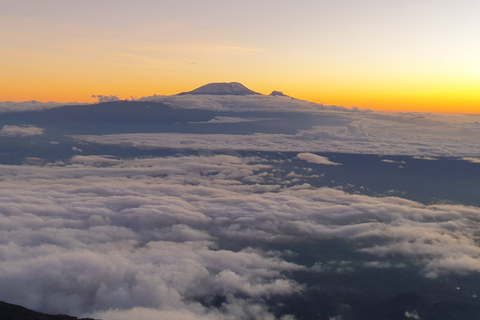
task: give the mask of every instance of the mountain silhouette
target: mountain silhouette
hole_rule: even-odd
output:
[[[249,89],[240,83],[236,82],[231,82],[229,83],[211,83],[200,87],[191,91],[187,92],[183,92],[178,95],[185,95],[190,94],[195,95],[199,94],[220,95],[258,95],[260,94]]]
[[[270,95],[271,96],[278,96],[287,97],[291,97],[289,96],[284,94],[283,92],[274,90]]]
[[[0,319],[5,320],[94,320],[90,318],[80,319],[79,318],[66,315],[52,315],[41,313],[36,312],[20,306],[0,301]]]

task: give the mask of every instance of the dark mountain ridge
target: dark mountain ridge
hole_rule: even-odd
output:
[[[215,117],[212,111],[198,109],[188,110],[173,108],[165,104],[159,102],[143,101],[113,101],[87,105],[69,105],[45,110],[27,111],[19,113],[9,113],[2,115],[0,122],[13,123],[20,123],[40,125],[52,124],[59,125],[72,122],[106,123],[110,122],[121,123],[154,123],[158,124],[176,122],[201,121],[207,121]]]
[[[219,95],[259,95],[261,94],[249,89],[242,84],[237,82],[231,82],[229,83],[223,82],[219,83],[211,83],[200,87],[191,91],[187,92],[183,92],[178,95],[185,95],[189,94],[196,95],[200,94]]]
[[[65,315],[52,315],[41,313],[36,312],[20,306],[0,301],[0,319],[3,320],[94,320],[89,318],[80,319],[76,317]]]
[[[289,96],[284,94],[283,92],[274,90],[270,95],[271,96],[276,96],[287,97],[291,97]]]

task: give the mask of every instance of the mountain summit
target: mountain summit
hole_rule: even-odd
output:
[[[258,95],[260,94],[249,89],[240,83],[236,82],[231,82],[229,83],[211,83],[200,87],[192,91],[179,93],[179,95],[194,94],[199,94],[220,95]]]
[[[271,96],[278,96],[287,97],[291,97],[289,96],[284,94],[283,92],[274,90],[270,95]]]

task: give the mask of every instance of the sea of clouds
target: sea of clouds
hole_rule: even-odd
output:
[[[0,165],[0,300],[48,313],[64,313],[110,320],[135,319],[274,319],[275,315],[268,305],[268,300],[300,294],[308,288],[294,276],[298,272],[320,274],[336,265],[346,265],[354,271],[358,268],[383,269],[414,268],[422,278],[435,279],[450,275],[466,276],[480,273],[480,255],[479,240],[480,208],[442,203],[427,205],[397,197],[377,197],[346,193],[340,190],[295,184],[305,171],[279,172],[274,163],[255,157],[243,158],[235,156],[186,156],[124,160],[106,155],[78,155],[68,160],[39,166],[42,159],[30,158],[21,166]],[[93,143],[151,149],[162,148],[207,150],[198,154],[213,154],[211,150],[241,150],[298,152],[296,160],[319,166],[342,165],[314,152],[364,153],[383,155],[406,155],[433,161],[440,156],[451,156],[475,163],[480,162],[480,115],[390,114],[326,106],[284,97],[244,96],[149,96],[142,100],[163,102],[175,108],[238,111],[240,116],[218,117],[208,123],[232,123],[257,121],[240,112],[273,111],[293,111],[340,116],[346,124],[317,126],[291,135],[258,133],[251,135],[155,133],[101,135],[76,135],[75,152],[82,153],[83,145]],[[329,240],[350,244],[353,250],[337,261],[303,264],[292,258],[296,253],[286,249],[285,244],[304,244]],[[47,134],[45,129],[26,124],[4,125],[0,132],[2,139],[25,138]],[[41,110],[61,105],[34,101],[22,103],[1,102],[0,112]],[[369,257],[364,261],[348,261],[355,253]],[[116,98],[97,96],[101,100]]]
[[[289,187],[283,182],[299,175],[285,172],[279,177],[266,172],[271,168],[260,159],[219,155],[208,157],[196,156],[123,160],[99,156],[76,156],[68,163],[55,163],[43,166],[0,166],[0,300],[51,313],[65,313],[111,320],[132,319],[275,319],[264,301],[272,297],[292,295],[306,289],[291,274],[297,271],[319,273],[324,270],[321,264],[307,266],[292,262],[290,250],[270,250],[248,246],[235,250],[222,246],[222,242],[241,243],[245,240],[274,244],[334,239],[355,243],[358,251],[371,258],[363,266],[367,268],[403,268],[407,265],[415,266],[423,277],[434,279],[447,274],[469,275],[480,271],[478,232],[480,221],[480,208],[446,204],[425,205],[397,197],[374,197],[348,194],[339,190],[304,185]],[[334,163],[307,153],[298,154],[299,159],[330,165]],[[213,306],[212,301],[217,296],[225,297],[222,304]],[[401,263],[392,262],[391,257],[400,258]]]
[[[347,121],[346,125],[338,126],[327,125],[315,127],[309,130],[300,130],[294,135],[257,133],[252,135],[217,134],[147,133],[99,135],[77,135],[73,137],[80,142],[133,147],[144,149],[167,148],[205,150],[238,150],[316,152],[332,152],[389,155],[425,156],[434,157],[442,156],[453,157],[480,157],[480,146],[478,139],[480,132],[480,115],[438,115],[384,114],[364,112],[335,112]]]
[[[219,116],[206,124],[251,122],[257,118],[245,117],[243,112],[291,112],[310,113],[316,116],[335,116],[342,119],[346,124],[339,126],[326,124],[299,131],[295,135],[258,133],[254,135],[155,133],[144,133],[105,135],[98,136],[92,135],[75,136],[79,141],[94,143],[130,146],[142,148],[182,148],[212,150],[252,150],[271,151],[326,152],[426,156],[480,157],[480,145],[477,140],[480,133],[480,114],[387,113],[375,112],[368,110],[331,106],[280,96],[275,97],[260,95],[243,96],[201,95],[160,96],[156,95],[133,100],[161,102],[177,109],[198,109],[218,111],[238,112],[238,116]],[[63,105],[55,102],[44,103],[35,101],[25,102],[0,102],[0,112],[13,112],[39,110],[57,107]],[[20,127],[6,126],[0,132],[0,136],[43,134],[43,129],[26,125]],[[100,102],[109,101],[117,101],[118,97],[97,96]]]

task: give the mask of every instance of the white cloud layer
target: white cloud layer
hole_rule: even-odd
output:
[[[276,151],[359,153],[418,156],[423,157],[454,156],[473,158],[480,157],[480,115],[450,115],[419,113],[381,113],[320,104],[279,96],[251,95],[247,96],[181,95],[179,96],[157,96],[145,97],[137,100],[161,102],[180,109],[199,109],[234,112],[270,111],[275,112],[304,112],[313,114],[317,117],[333,115],[346,123],[341,126],[333,126],[328,124],[301,131],[294,135],[276,134],[237,135],[207,134],[198,135],[190,134],[145,134],[141,133],[131,134],[96,136],[76,136],[78,140],[108,144],[118,144],[148,148],[170,147],[174,148],[213,149],[234,149]],[[58,103],[42,103],[34,101],[20,103],[0,102],[0,112],[44,109],[58,106]],[[241,121],[254,121],[254,118],[245,118],[240,112],[238,117],[226,117],[220,116],[208,123],[231,123]]]
[[[40,135],[44,134],[44,129],[38,127],[32,126],[20,126],[8,125],[4,125],[0,131],[0,137],[24,137],[31,136]]]
[[[66,105],[76,104],[78,103],[71,103],[49,102],[42,102],[34,100],[30,100],[32,101],[14,102],[10,101],[6,101],[0,102],[0,113],[13,112],[19,112],[30,111],[50,109],[53,108]]]
[[[264,120],[266,119],[256,118],[245,118],[229,117],[221,116],[217,116],[213,119],[208,121],[202,122],[195,122],[198,123],[214,123],[212,124],[219,123],[237,123],[248,122],[252,122],[260,120]]]
[[[466,157],[467,158],[462,158],[462,160],[467,161],[473,163],[480,163],[480,158]]]
[[[79,141],[94,143],[130,146],[147,149],[162,148],[185,148],[197,150],[247,150],[270,151],[299,152],[328,152],[374,154],[403,155],[426,157],[452,156],[457,157],[480,157],[479,133],[448,122],[448,119],[429,126],[413,123],[400,123],[398,117],[388,121],[373,118],[369,115],[364,114],[342,127],[331,126],[317,127],[311,130],[301,131],[294,135],[278,134],[233,135],[229,134],[190,134],[168,133],[145,133],[106,135],[99,136],[93,135],[78,135],[73,137]]]
[[[480,249],[477,245],[477,231],[480,226],[480,208],[457,205],[425,205],[395,197],[380,198],[347,194],[338,190],[308,186],[286,188],[264,181],[269,177],[258,171],[268,166],[232,156],[165,158],[133,160],[116,160],[106,157],[77,156],[67,166],[0,166],[0,299],[45,312],[95,316],[110,319],[274,319],[262,302],[264,298],[277,295],[289,295],[302,290],[302,286],[289,277],[290,271],[307,269],[284,259],[290,253],[247,248],[235,252],[220,247],[220,238],[237,244],[245,240],[271,243],[331,239],[349,241],[371,257],[370,267],[389,267],[389,258],[394,257],[419,268],[426,277],[435,278],[448,273],[467,274],[480,271]],[[195,301],[210,299],[216,295],[225,296],[225,303],[219,308],[208,308]],[[312,268],[311,272],[321,272],[321,268]]]
[[[348,112],[353,111],[358,111],[357,107],[350,109],[339,106],[326,106],[322,104],[280,96],[253,95],[243,96],[221,95],[173,95],[169,96],[159,95],[155,95],[131,100],[136,101],[149,101],[165,103],[175,108],[188,109],[198,109],[222,111],[311,111],[327,110]],[[42,102],[34,100],[30,101],[17,102],[7,101],[0,102],[0,113],[43,110],[66,105],[79,104],[75,102],[70,103],[50,102]],[[99,102],[120,101],[116,95],[92,95],[93,98],[97,98]]]
[[[342,107],[332,106],[326,106],[322,104],[280,96],[252,95],[241,96],[227,95],[180,95],[166,96],[155,95],[138,99],[141,101],[152,101],[164,103],[175,108],[186,109],[199,109],[221,111],[235,111],[239,112],[246,111],[284,111],[291,112],[295,111],[308,112],[314,112],[322,110],[341,112],[357,111],[357,109],[350,109]]]
[[[318,164],[327,165],[341,165],[343,164],[333,162],[331,161],[326,157],[321,156],[310,153],[300,153],[297,155],[297,159],[298,158],[305,161]]]
[[[94,136],[76,136],[77,140],[106,144],[115,144],[147,148],[186,148],[211,150],[216,149],[312,152],[330,152],[405,155],[424,157],[450,156],[471,157],[480,157],[480,144],[478,139],[480,132],[480,115],[451,115],[416,113],[383,113],[318,104],[286,97],[275,97],[259,95],[241,96],[183,95],[179,96],[158,96],[146,97],[138,100],[161,102],[180,109],[199,109],[236,112],[268,111],[275,112],[302,112],[311,113],[318,117],[323,115],[327,117],[334,116],[344,121],[346,125],[334,126],[328,123],[314,127],[309,130],[303,130],[294,135],[276,134],[234,135],[228,134],[200,134],[202,135],[172,133],[146,134],[142,133]],[[254,118],[244,118],[240,112],[238,117],[217,117],[207,123],[229,123],[241,121],[254,121]]]

